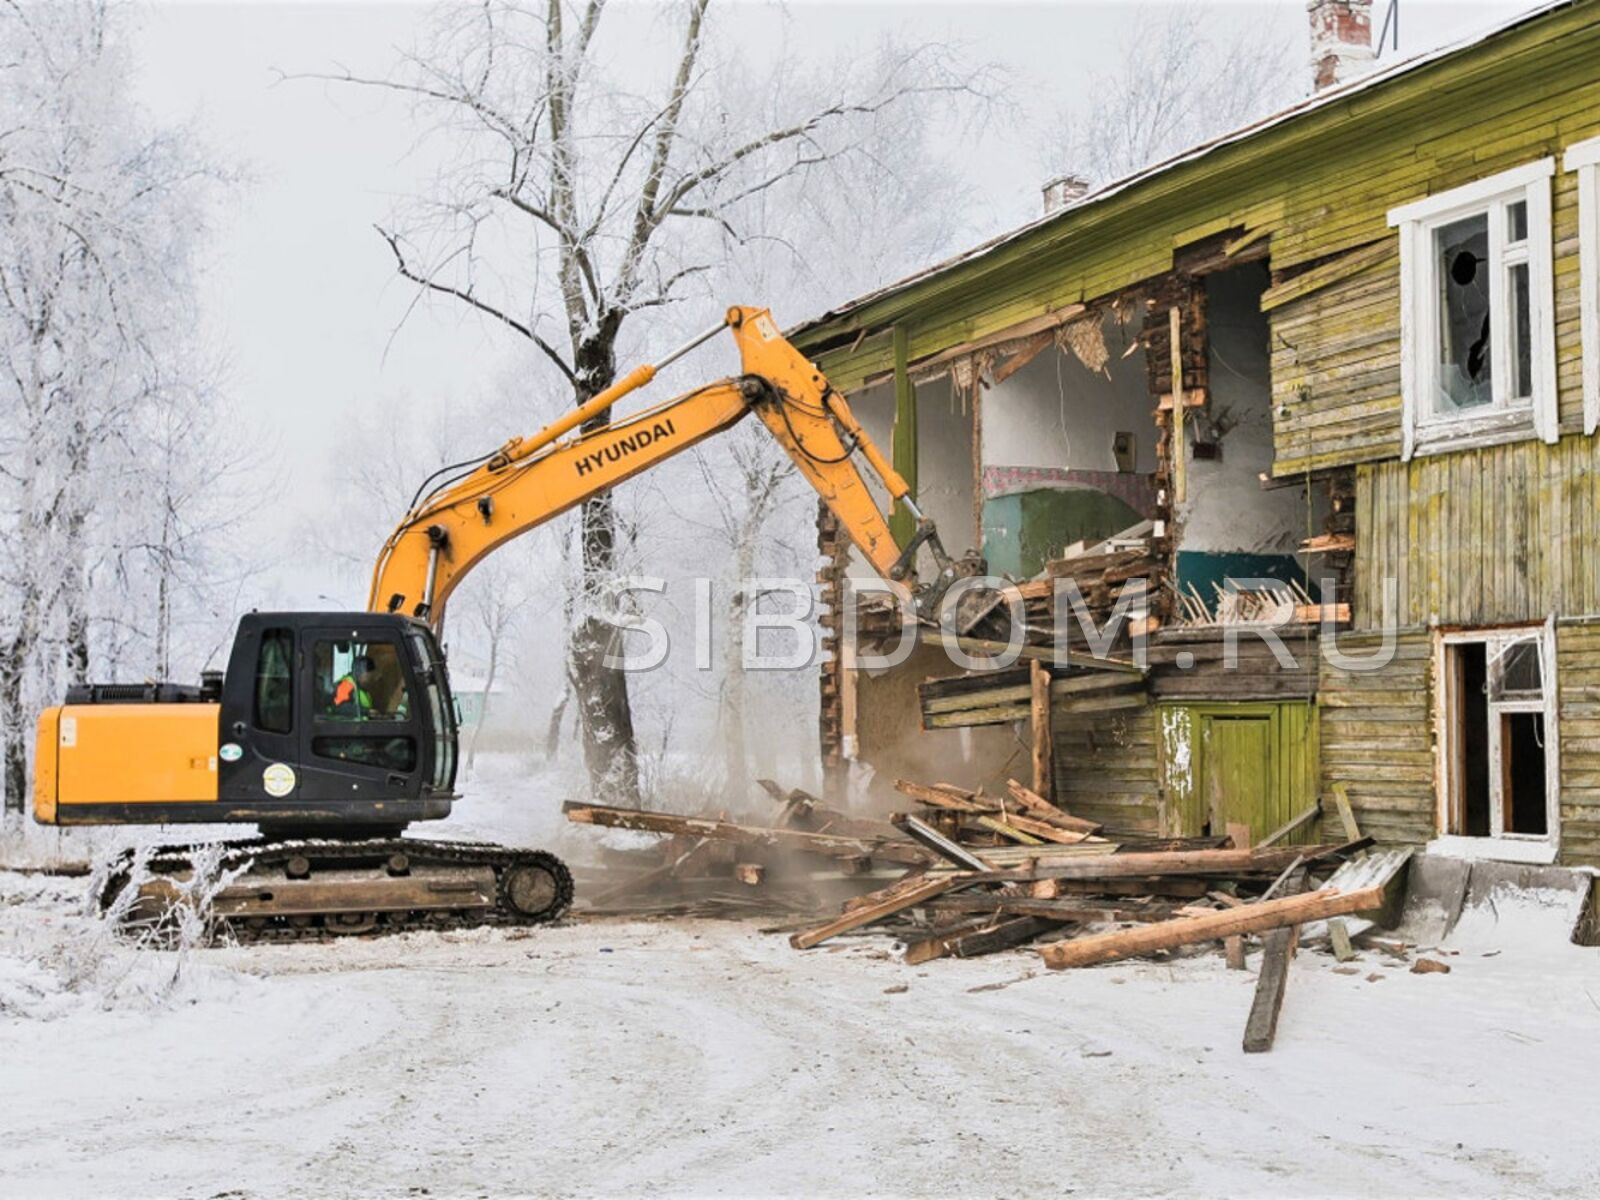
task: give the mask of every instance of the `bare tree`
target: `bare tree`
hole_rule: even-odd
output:
[[[1303,95],[1309,78],[1303,66],[1304,18],[1276,23],[1258,10],[1245,19],[1232,19],[1201,0],[1183,0],[1169,5],[1133,7],[1114,68],[1094,76],[1082,102],[1070,104],[1053,115],[1039,149],[1046,173],[1074,172],[1096,185],[1116,180],[1293,103]]]
[[[426,292],[462,304],[536,347],[579,405],[606,389],[617,377],[619,338],[633,315],[672,304],[703,283],[713,268],[759,236],[763,203],[806,182],[817,167],[856,156],[874,126],[908,107],[971,93],[974,81],[939,47],[920,46],[873,58],[874,72],[857,76],[852,63],[809,68],[791,62],[735,95],[720,90],[718,80],[738,72],[714,52],[706,0],[686,0],[655,19],[643,46],[664,71],[610,72],[604,44],[640,43],[638,23],[652,19],[636,6],[615,22],[605,0],[485,0],[477,6],[444,6],[436,38],[391,78],[333,78],[405,92],[456,150],[437,193],[412,212],[405,228],[381,228],[401,275]],[[578,576],[567,653],[591,779],[629,799],[639,796],[637,753],[626,676],[603,662],[618,636],[613,617],[620,550],[616,505],[609,494],[586,502],[578,519]]]
[[[30,5],[0,2],[0,573],[0,731],[3,735],[5,808],[20,811],[26,791],[31,716],[65,678],[81,680],[106,657],[108,638],[143,633],[150,666],[171,665],[174,566],[196,552],[194,513],[177,511],[218,464],[189,460],[185,479],[170,476],[177,459],[156,462],[149,453],[157,415],[200,401],[187,380],[185,351],[194,325],[192,267],[196,231],[203,227],[201,192],[216,175],[181,130],[147,129],[130,100],[131,87],[123,13],[100,0]],[[140,616],[144,595],[128,593],[117,573],[135,544],[160,547],[154,576],[169,603],[153,624]],[[97,632],[95,590],[99,582],[120,593]]]

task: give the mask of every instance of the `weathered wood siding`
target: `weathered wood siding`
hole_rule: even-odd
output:
[[[1560,862],[1600,865],[1600,622],[1557,623],[1557,664],[1560,713],[1561,843]]]
[[[1356,475],[1356,551],[1352,617],[1360,629],[1382,627],[1385,578],[1394,579],[1398,606],[1393,618],[1400,627],[1429,624],[1470,626],[1542,620],[1550,614],[1600,614],[1600,445],[1579,433],[1554,445],[1527,441],[1433,457],[1360,466]]]
[[[1564,147],[1593,134],[1600,108],[1600,60],[1579,64],[1568,85],[1545,86],[1537,76],[1507,86],[1508,94],[1479,116],[1464,108],[1423,133],[1408,125],[1416,145],[1388,146],[1361,165],[1344,165],[1352,185],[1336,193],[1362,211],[1371,248],[1348,255],[1354,269],[1345,277],[1273,309],[1272,365],[1276,418],[1276,474],[1399,456],[1401,447],[1400,262],[1397,231],[1387,229],[1388,208],[1548,156],[1558,159],[1552,185],[1558,406],[1562,432],[1582,432],[1582,410],[1578,194],[1576,174],[1560,169]],[[1274,268],[1280,267],[1278,239],[1274,238]],[[1320,269],[1337,274],[1336,264]]]
[[[1098,715],[1063,712],[1058,705],[1053,712],[1053,768],[1057,801],[1074,814],[1103,823],[1113,832],[1157,834],[1162,832],[1156,718],[1152,707]]]
[[[819,356],[834,385],[847,391],[892,365],[891,325],[906,328],[911,362],[1141,283],[1173,268],[1173,250],[1230,229],[1271,238],[1271,267],[1280,274],[1318,266],[1347,253],[1363,265],[1355,275],[1283,304],[1274,314],[1274,399],[1289,410],[1279,424],[1278,473],[1316,465],[1373,460],[1398,451],[1398,250],[1371,262],[1371,248],[1398,242],[1386,219],[1390,207],[1538,158],[1600,132],[1600,5],[1585,3],[1541,17],[1458,53],[1147,177],[1108,198],[1030,228],[933,275],[875,297],[844,316],[800,332],[801,347],[832,345]],[[1563,418],[1575,413],[1576,277],[1574,176],[1558,170],[1555,182],[1557,310]]]
[[[1361,830],[1384,842],[1421,843],[1435,835],[1435,807],[1432,706],[1432,635],[1425,629],[1414,629],[1397,632],[1391,660],[1373,671],[1340,669],[1323,660],[1318,697],[1322,773],[1323,826],[1326,837],[1340,837],[1340,827],[1332,809],[1332,786],[1344,783]],[[1384,639],[1378,634],[1346,634],[1337,639],[1339,651],[1354,658],[1378,655]]]

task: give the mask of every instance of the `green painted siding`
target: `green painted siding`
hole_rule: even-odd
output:
[[[1434,457],[1361,466],[1356,475],[1356,554],[1352,617],[1360,628],[1377,629],[1383,624],[1384,578],[1396,580],[1399,625],[1483,625],[1542,620],[1550,614],[1600,614],[1600,449],[1593,438],[1577,435],[1553,445],[1528,441]]]
[[[1370,672],[1341,670],[1322,660],[1318,699],[1325,837],[1341,836],[1331,805],[1331,787],[1337,783],[1345,783],[1360,829],[1384,842],[1421,843],[1434,836],[1435,810],[1432,707],[1432,636],[1427,629],[1409,629],[1397,633],[1393,658],[1386,666]],[[1377,634],[1347,634],[1337,638],[1340,651],[1354,658],[1377,654],[1383,639]]]

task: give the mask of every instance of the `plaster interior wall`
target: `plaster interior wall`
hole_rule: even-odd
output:
[[[1108,308],[1102,317],[1102,332],[1110,358],[1101,372],[1090,371],[1080,360],[1052,346],[1003,382],[984,391],[982,405],[982,460],[985,467],[1021,467],[1116,472],[1118,468],[1112,445],[1114,433],[1124,431],[1135,434],[1135,471],[1141,474],[1153,473],[1156,466],[1156,431],[1143,351],[1138,345],[1138,313],[1129,310],[1124,321]]]
[[[1273,454],[1268,317],[1259,310],[1259,297],[1269,280],[1266,264],[1254,263],[1206,276],[1209,402],[1200,419],[1187,421],[1188,473],[1187,500],[1178,507],[1181,549],[1257,553],[1291,553],[1305,535],[1306,510],[1303,495],[1298,489],[1262,490],[1258,477],[1271,469]],[[1192,449],[1207,420],[1217,430],[1220,458],[1196,458]]]

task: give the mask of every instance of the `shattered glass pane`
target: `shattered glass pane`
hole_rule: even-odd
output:
[[[1524,639],[1505,646],[1491,666],[1490,699],[1496,702],[1515,699],[1541,700],[1543,692],[1539,643],[1534,639]]]
[[[1436,411],[1445,415],[1492,404],[1488,251],[1488,214],[1480,213],[1440,227],[1433,234],[1439,293],[1439,332]]]

